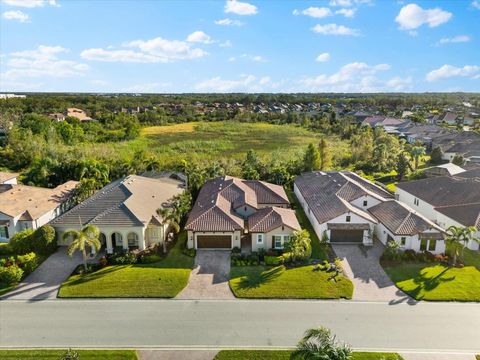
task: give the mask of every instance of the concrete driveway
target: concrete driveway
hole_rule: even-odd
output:
[[[220,250],[198,250],[195,259],[195,265],[190,275],[188,285],[177,295],[176,299],[233,299],[235,298],[231,291],[228,283],[230,270],[230,251]]]
[[[55,299],[61,284],[69,277],[77,265],[82,264],[82,256],[78,251],[71,257],[67,255],[66,247],[61,247],[58,251],[49,257],[31,274],[22,281],[15,289],[4,295],[0,299],[11,299],[34,300]]]
[[[385,272],[380,264],[379,260],[384,250],[384,246],[379,242],[374,242],[373,247],[363,247],[362,245],[344,244],[332,244],[332,247],[336,254],[342,261],[343,268],[346,274],[354,284],[353,300],[366,301],[387,301],[393,304],[396,303],[406,302],[411,303],[415,301],[396,287],[389,277]]]

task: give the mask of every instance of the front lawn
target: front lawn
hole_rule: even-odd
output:
[[[353,292],[353,285],[350,280],[341,275],[336,276],[332,273],[328,273],[324,271],[314,271],[314,266],[310,265],[292,268],[287,268],[283,265],[271,268],[264,266],[254,266],[232,267],[230,274],[230,279],[229,284],[235,296],[239,298],[249,298],[316,299],[333,299],[344,298],[351,299]]]
[[[36,349],[34,350],[0,350],[0,359],[7,360],[58,360],[67,350],[44,350]],[[80,360],[139,360],[135,350],[77,350]]]
[[[291,350],[221,350],[213,360],[289,360],[290,358]],[[354,352],[353,355],[352,360],[402,360],[401,356],[395,353],[376,353]]]
[[[465,249],[465,262],[466,266],[462,268],[450,267],[422,263],[404,264],[385,267],[386,271],[398,288],[407,293],[414,298],[418,300],[445,301],[480,301],[480,253]]]
[[[62,284],[58,296],[63,298],[76,297],[146,297],[169,298],[174,297],[187,285],[194,259],[181,253],[186,239],[186,234],[182,233],[176,245],[170,251],[166,258],[158,262],[150,264],[116,265],[109,266],[89,274],[83,275],[73,275]]]

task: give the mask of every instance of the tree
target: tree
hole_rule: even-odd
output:
[[[246,179],[252,180],[256,180],[260,179],[263,174],[263,165],[258,155],[254,150],[250,149],[247,153],[245,158],[241,166],[242,172],[242,177]]]
[[[43,225],[43,226],[35,230],[32,236],[33,248],[34,252],[38,254],[45,255],[49,255],[53,253],[57,249],[56,236],[54,228],[50,225]]]
[[[408,161],[405,155],[403,153],[399,155],[396,168],[398,175],[399,180],[401,180],[407,175],[409,167]]]
[[[440,164],[442,163],[443,159],[443,152],[440,146],[435,146],[432,150],[431,154],[430,155],[430,162],[435,165]]]
[[[291,253],[293,261],[301,260],[302,261],[306,260],[310,257],[312,252],[310,236],[307,230],[298,230],[300,231],[295,231],[293,235],[289,241],[284,244],[284,250]]]
[[[320,163],[320,170],[327,170],[331,167],[332,159],[328,145],[324,137],[320,141],[319,145]],[[334,111],[333,114],[335,114]]]
[[[179,224],[180,220],[173,207],[165,207],[157,209],[157,213],[161,218],[161,225],[168,230],[168,229],[172,228],[176,234],[180,231],[180,226]],[[166,243],[168,231],[164,231],[163,248],[163,252],[166,253],[167,251]]]
[[[293,360],[299,359],[304,360],[346,360],[351,359],[352,351],[348,345],[337,342],[335,335],[332,335],[330,330],[324,327],[320,327],[318,328],[306,330],[304,337],[298,342],[296,349],[292,353],[290,358]]]
[[[464,227],[462,230],[462,236],[464,244],[464,248],[462,248],[462,258],[464,249],[468,244],[471,241],[475,241],[480,243],[480,238],[477,238],[475,235],[477,231],[476,227],[472,226],[468,226],[470,227]]]
[[[304,170],[307,171],[312,171],[317,170],[319,169],[321,164],[320,157],[320,153],[318,149],[311,143],[310,143],[307,148],[304,158]]]
[[[456,154],[452,160],[452,163],[456,165],[461,166],[465,165],[465,160],[463,156],[458,154],[457,155]]]
[[[425,155],[426,151],[425,146],[423,145],[418,144],[416,145],[411,147],[409,153],[411,157],[414,161],[414,169],[417,170],[418,170],[419,162],[420,157]]]
[[[456,264],[458,258],[463,251],[465,244],[465,232],[463,228],[454,226],[450,226],[447,230],[446,244],[448,250],[451,254],[453,258],[452,260],[453,264]]]
[[[72,256],[75,251],[81,251],[83,258],[83,263],[85,271],[89,270],[88,269],[87,264],[87,254],[86,250],[87,246],[94,249],[95,251],[99,251],[101,247],[101,244],[99,240],[100,232],[96,226],[88,225],[79,231],[73,230],[68,231],[63,234],[63,239],[67,240],[71,239],[72,240],[67,250],[68,255]]]

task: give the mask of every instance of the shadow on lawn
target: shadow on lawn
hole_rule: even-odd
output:
[[[68,286],[78,285],[81,284],[99,279],[112,273],[120,270],[125,268],[125,267],[129,265],[116,265],[118,266],[113,266],[95,271],[95,272],[83,275],[76,275],[80,277],[79,278],[75,280],[68,283]]]
[[[434,277],[430,277],[424,274],[423,269],[420,271],[418,276],[413,279],[414,283],[419,285],[415,289],[408,291],[408,295],[409,294],[416,299],[420,300],[424,297],[419,295],[423,290],[428,292],[433,290],[439,286],[442,283],[453,281],[455,280],[455,276],[446,277],[442,278],[442,276],[451,268],[445,268],[444,270]]]
[[[280,274],[284,271],[283,266],[277,266],[277,267],[258,273],[249,274],[243,277],[238,285],[238,289],[243,290],[252,289],[257,288],[271,281],[280,276]]]

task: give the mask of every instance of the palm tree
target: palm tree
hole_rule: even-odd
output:
[[[447,231],[446,243],[449,249],[453,256],[453,264],[457,264],[457,259],[461,252],[463,252],[464,244],[464,236],[465,236],[463,228],[454,226],[450,226]]]
[[[413,159],[414,159],[415,166],[415,170],[417,170],[419,165],[419,161],[420,157],[425,155],[426,151],[424,146],[422,145],[418,145],[412,147],[409,152],[412,158]]]
[[[171,227],[175,231],[173,232],[178,233],[180,230],[180,220],[177,213],[173,207],[165,207],[157,210],[157,214],[161,217],[161,222],[162,226],[163,226],[167,225],[167,229]],[[163,251],[165,254],[167,250],[166,247],[166,243],[167,233],[165,233],[163,241]]]
[[[97,251],[99,251],[101,247],[101,244],[99,240],[100,232],[96,226],[88,225],[79,231],[73,230],[68,231],[63,234],[63,240],[73,239],[67,250],[68,255],[72,256],[75,251],[78,250],[82,252],[83,258],[83,264],[86,271],[87,271],[87,258],[86,247],[88,246],[95,249]]]
[[[330,330],[324,327],[321,327],[307,330],[304,336],[297,345],[296,350],[293,351],[290,357],[292,360],[296,359],[307,360],[347,360],[351,358],[352,350],[348,345],[342,343],[338,343],[335,336],[331,334]]]
[[[478,230],[474,226],[470,226],[462,229],[462,235],[464,243],[464,247],[462,249],[462,256],[463,258],[464,248],[468,245],[469,241],[475,241],[480,243],[480,238],[477,238],[475,235]]]

